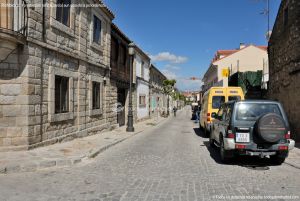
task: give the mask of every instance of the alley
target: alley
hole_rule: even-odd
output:
[[[130,201],[139,200],[187,200],[191,201],[198,200],[223,200],[228,196],[300,196],[299,189],[300,185],[299,170],[288,165],[274,166],[265,161],[254,161],[259,164],[260,168],[252,168],[254,162],[248,159],[243,163],[240,158],[234,163],[226,165],[220,163],[217,150],[211,149],[207,144],[208,139],[203,137],[196,124],[190,120],[191,114],[190,109],[186,108],[178,113],[177,117],[171,117],[166,121],[131,138],[109,149],[90,161],[74,167],[59,169],[52,169],[30,173],[22,173],[6,175],[0,175],[0,200],[78,200],[108,200],[112,201],[119,200],[126,200]]]

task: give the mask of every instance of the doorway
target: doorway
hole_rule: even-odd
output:
[[[124,126],[125,124],[125,111],[126,95],[126,89],[122,88],[118,88],[117,93],[118,108],[117,113],[117,122],[119,125],[120,126]]]

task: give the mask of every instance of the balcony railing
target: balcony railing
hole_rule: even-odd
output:
[[[18,40],[27,38],[28,17],[28,9],[25,0],[0,0],[0,34],[4,33],[14,37],[17,37]]]

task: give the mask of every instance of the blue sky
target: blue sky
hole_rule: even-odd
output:
[[[116,17],[114,22],[126,35],[143,49],[147,54],[152,55],[153,63],[163,72],[171,78],[176,78],[178,82],[177,87],[182,90],[196,90],[200,89],[201,82],[188,80],[191,77],[202,77],[209,65],[210,61],[218,49],[233,49],[237,48],[241,42],[248,44],[267,45],[265,34],[267,30],[267,17],[260,14],[266,7],[266,0],[186,0],[184,1],[174,0],[104,0],[105,4],[115,13]],[[270,12],[271,26],[273,25],[280,4],[280,0],[270,0]]]

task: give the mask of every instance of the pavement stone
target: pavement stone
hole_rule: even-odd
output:
[[[289,152],[289,155],[285,162],[287,164],[296,168],[300,169],[300,143],[297,143],[294,149]]]
[[[0,152],[0,174],[7,174],[21,172],[30,172],[55,167],[62,167],[75,165],[82,162],[95,157],[106,150],[115,145],[122,142],[131,137],[165,120],[164,118],[149,119],[135,124],[135,132],[129,133],[125,131],[126,127],[121,127],[111,131],[104,132],[91,136],[76,139],[72,141],[64,142],[56,144],[25,151],[18,151]]]
[[[251,157],[241,157],[229,164],[224,164],[220,162],[219,150],[209,146],[208,140],[190,119],[191,111],[183,111],[178,113],[177,118],[171,117],[164,122],[126,140],[100,154],[89,162],[74,166],[54,169],[45,169],[41,171],[0,175],[0,200],[11,201],[59,200],[86,201],[94,200],[107,201],[117,200],[122,201],[164,201],[168,200],[179,201],[257,200],[265,201],[266,200],[300,200],[300,178],[298,177],[300,170],[287,164],[273,165],[266,159],[262,159]],[[292,199],[285,198],[281,196],[293,196]]]

